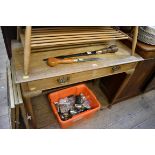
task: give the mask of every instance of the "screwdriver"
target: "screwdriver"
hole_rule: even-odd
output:
[[[47,64],[51,67],[53,67],[59,64],[69,64],[82,62],[93,61],[103,60],[103,58],[70,58],[60,59],[52,57],[50,57],[49,59],[48,57]]]

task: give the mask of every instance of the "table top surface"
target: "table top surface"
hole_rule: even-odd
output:
[[[31,52],[29,77],[25,78],[23,70],[23,60],[24,60],[22,44],[17,41],[12,41],[12,65],[14,66],[14,70],[16,77],[15,82],[17,83],[30,82],[28,81],[38,80],[42,79],[55,77],[70,74],[87,71],[89,70],[93,70],[101,68],[124,64],[141,61],[144,59],[137,54],[133,56],[131,56],[131,49],[124,44],[119,41],[110,42],[109,44],[115,44],[117,45],[119,49],[116,53],[112,54],[111,53],[99,55],[95,55],[89,56],[87,57],[96,57],[103,58],[102,60],[87,62],[76,63],[70,64],[61,64],[54,67],[49,67],[43,59],[47,58],[47,56],[50,57],[50,52],[46,53],[42,52],[36,53],[32,53]],[[83,58],[87,58],[86,56]]]

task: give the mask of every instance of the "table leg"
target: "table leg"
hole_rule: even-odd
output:
[[[25,108],[26,106],[27,111],[29,116],[31,116],[32,126],[34,128],[36,128],[36,121],[33,111],[31,100],[30,98],[24,98]]]
[[[19,129],[19,122],[20,124],[19,119],[19,105],[16,105],[15,109],[16,113],[15,116],[16,114],[15,123],[15,128],[18,129]]]
[[[23,118],[26,129],[27,129],[31,128],[29,127],[29,123],[27,118],[25,109],[24,104],[20,104],[20,109],[22,117]]]
[[[16,114],[15,109],[16,108],[11,108],[11,123],[12,129],[14,129],[16,128],[15,125],[16,127],[15,123],[16,119],[15,112]]]
[[[31,116],[31,121],[30,122],[33,128],[36,128],[37,124],[36,126],[36,120],[34,115],[31,101],[31,97],[33,97],[33,94],[32,96],[30,95],[29,94],[30,91],[27,83],[22,83],[21,86],[22,94],[24,102],[24,104],[29,116]]]
[[[110,102],[110,107],[113,103],[114,105],[114,103],[117,99],[121,93],[125,88],[129,81],[132,76],[132,74],[133,74],[135,69],[134,69],[127,71],[127,75],[125,79],[120,87],[114,97],[111,103]]]
[[[135,26],[134,29],[133,39],[132,44],[132,54],[130,55],[134,55],[136,47],[138,34],[138,26]]]
[[[20,41],[20,38],[19,34],[20,30],[20,26],[17,26],[17,40]]]

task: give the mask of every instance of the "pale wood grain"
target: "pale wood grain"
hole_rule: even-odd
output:
[[[138,26],[135,26],[134,29],[133,39],[132,44],[132,51],[131,55],[134,55],[136,47],[138,34]]]
[[[86,81],[102,77],[114,74],[119,74],[117,73],[125,72],[134,68],[135,68],[136,64],[137,63],[128,63],[130,64],[125,64],[120,66],[121,68],[117,71],[113,72],[112,67],[107,67],[94,70],[87,71],[76,73],[69,74],[56,77],[48,78],[45,79],[32,81],[28,82],[29,89],[33,91],[44,90],[53,88],[60,87],[67,85],[73,84],[74,83],[78,83],[84,81]],[[59,78],[63,78],[64,77],[69,77],[69,80],[62,84],[58,82]]]
[[[32,53],[31,55],[31,59],[32,63],[30,65],[30,71],[29,78],[27,79],[23,79],[24,74],[23,69],[23,60],[22,62],[23,53],[19,51],[18,52],[16,47],[15,49],[17,50],[12,49],[13,53],[13,57],[16,75],[16,83],[26,82],[36,80],[47,78],[49,78],[69,74],[87,71],[91,70],[95,70],[101,68],[117,65],[124,64],[141,61],[143,60],[141,57],[136,54],[133,56],[130,55],[131,49],[122,43],[118,41],[110,43],[112,44],[116,44],[118,46],[119,50],[115,54],[111,54],[99,55],[95,56],[96,57],[104,58],[103,59],[103,61],[99,61],[71,64],[63,65],[59,65],[53,68],[49,67],[43,59],[50,57],[52,52],[42,53]],[[15,44],[17,43],[14,42],[12,47],[15,47]],[[88,56],[90,57],[94,57],[94,56]],[[19,45],[18,42],[17,45]]]
[[[24,74],[27,75],[28,75],[29,69],[30,60],[31,46],[31,26],[27,26],[26,29],[25,34],[25,38],[24,53]]]

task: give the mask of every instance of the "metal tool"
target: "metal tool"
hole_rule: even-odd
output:
[[[91,108],[90,103],[87,99],[85,95],[83,93],[79,93],[81,94],[76,96],[75,95],[71,95],[67,97],[63,98],[62,98],[57,102],[55,102],[55,105],[57,109],[57,111],[61,119],[61,120],[65,121],[71,118],[77,114],[78,114],[87,110],[90,110]]]
[[[87,110],[91,109],[90,103],[87,99],[85,102],[84,100],[83,106],[85,110]]]
[[[63,55],[55,57],[56,58],[62,59],[67,58],[75,57],[84,56],[94,55],[103,54],[110,53],[114,53],[118,51],[118,47],[116,45],[112,45],[110,46],[97,51],[90,51],[82,53],[73,54],[67,55]],[[42,60],[44,61],[48,61],[48,58],[44,59]]]
[[[50,58],[48,58],[47,64],[51,67],[53,67],[59,64],[66,64],[77,63],[82,62],[93,61],[104,60],[106,59],[100,58],[85,58],[87,59],[83,58],[71,58],[59,59],[52,57]]]
[[[72,117],[73,116],[77,114],[79,113],[74,109],[73,109],[69,111],[69,113]]]
[[[114,53],[118,51],[118,47],[116,45],[112,45],[108,47],[97,51],[94,51],[81,53],[68,55],[64,55],[55,57],[56,58],[62,58],[60,59],[64,58],[68,58],[82,56],[95,55],[99,54]]]

